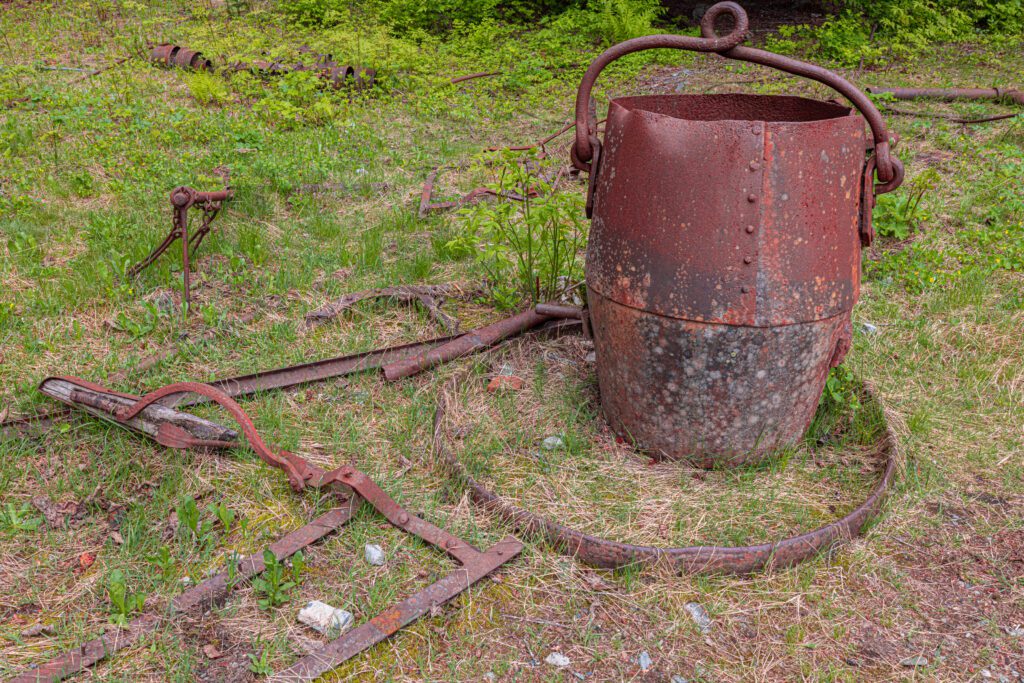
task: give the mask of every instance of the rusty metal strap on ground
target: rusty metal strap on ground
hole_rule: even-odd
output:
[[[627,544],[589,535],[514,505],[475,480],[456,455],[445,431],[447,392],[443,390],[439,397],[434,422],[433,444],[436,456],[448,469],[452,477],[468,487],[472,501],[524,533],[539,536],[563,553],[589,565],[602,568],[615,568],[637,563],[667,565],[676,571],[688,573],[723,573],[746,574],[763,569],[793,565],[859,534],[866,523],[879,509],[896,470],[896,439],[887,425],[877,447],[877,453],[882,465],[878,481],[865,501],[841,519],[809,532],[770,543],[740,547],[695,546],[691,547],[658,547]],[[448,388],[453,390],[459,383],[456,379]],[[868,386],[869,397],[875,400]]]
[[[27,670],[11,679],[10,683],[50,683],[62,680],[91,666],[121,650],[133,645],[145,634],[155,630],[165,621],[160,615],[145,614],[134,619],[127,625],[88,642],[41,665]],[[269,547],[278,560],[282,560],[332,533],[348,522],[358,505],[354,500],[350,504],[332,510],[284,537]],[[225,599],[229,591],[227,571],[207,579],[173,599],[169,611],[172,616],[197,616]],[[234,582],[250,579],[266,569],[261,552],[240,560]]]
[[[139,430],[132,422],[156,406],[159,399],[187,392],[199,394],[223,407],[238,422],[252,449],[266,462],[285,471],[293,488],[298,492],[306,486],[331,489],[349,504],[328,520],[321,519],[285,538],[271,550],[293,553],[346,522],[361,500],[365,500],[395,526],[437,547],[462,565],[452,573],[331,642],[322,650],[303,658],[272,679],[282,681],[310,681],[353,656],[390,636],[403,627],[461,593],[474,583],[518,555],[523,550],[523,544],[510,535],[483,553],[459,538],[404,509],[367,476],[347,465],[328,472],[285,450],[275,451],[261,437],[250,418],[232,398],[218,388],[203,384],[187,382],[167,385],[136,399],[128,394],[120,394],[78,378],[59,378],[72,387],[83,387],[102,395],[124,399],[128,404],[112,402],[94,410],[111,410],[104,417],[124,426]],[[160,618],[145,614],[115,636],[109,634],[55,660],[19,677],[19,682],[56,680],[95,663],[111,652],[135,642],[143,633],[154,630]],[[172,604],[174,613],[188,613],[207,608],[227,593],[227,573],[212,578],[176,599]],[[252,557],[242,561],[238,571],[248,579],[265,569],[261,558]],[[207,445],[181,429],[174,446]],[[149,434],[162,443],[160,435]],[[48,677],[40,677],[43,671],[50,672]]]

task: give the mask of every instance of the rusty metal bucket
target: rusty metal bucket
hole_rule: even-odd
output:
[[[702,466],[730,466],[758,460],[801,437],[813,417],[830,368],[840,363],[850,346],[850,314],[859,294],[860,245],[870,243],[874,194],[893,190],[902,182],[903,166],[890,152],[885,123],[869,99],[846,80],[822,68],[740,45],[747,31],[747,16],[737,4],[725,1],[710,8],[702,21],[702,37],[650,36],[615,45],[595,60],[584,76],[576,101],[576,138],[572,151],[574,165],[591,174],[587,209],[592,221],[586,266],[589,313],[594,337],[602,410],[614,430],[657,458],[686,459]],[[743,95],[667,95],[618,98],[611,100],[603,142],[599,141],[589,93],[600,71],[617,57],[640,50],[667,47],[703,51],[771,66],[827,84],[847,97],[857,108],[797,97]],[[723,38],[714,34],[715,19],[731,14],[735,28]],[[865,118],[874,135],[865,138]]]

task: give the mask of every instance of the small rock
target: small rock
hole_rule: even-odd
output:
[[[501,391],[518,391],[522,389],[524,385],[524,381],[521,377],[506,375],[498,375],[491,380],[487,386],[488,393],[495,393]]]
[[[558,652],[552,652],[543,660],[548,664],[560,668],[564,668],[571,665],[571,660],[564,655]]]
[[[202,650],[204,654],[207,658],[211,660],[215,660],[223,656],[223,654],[214,644],[208,644],[203,646]]]
[[[653,665],[653,661],[650,655],[647,651],[642,651],[638,657],[637,662],[641,670],[645,672],[649,670]]]
[[[488,672],[484,674],[483,678],[487,681],[492,683],[497,680],[497,675],[492,672]]]
[[[900,661],[900,665],[907,667],[921,667],[929,665],[929,661],[925,656],[917,656],[909,657]]]
[[[358,389],[351,392],[350,397],[353,402],[362,405],[367,403],[370,399],[370,393],[365,390]]]
[[[861,322],[860,325],[860,329],[866,334],[870,335],[874,335],[879,333],[879,328],[875,325],[871,323],[867,322]]]
[[[495,372],[495,376],[515,376],[516,374],[515,368],[511,364],[504,363],[499,366]]]
[[[691,602],[684,606],[702,634],[706,635],[712,630],[712,620],[704,608],[699,603]]]
[[[354,623],[354,615],[344,610],[333,607],[323,602],[314,600],[310,602],[298,612],[298,620],[320,633],[332,638],[336,637]]]
[[[361,168],[357,168],[354,172],[358,175],[364,175],[368,173],[367,169]]]
[[[988,679],[992,678],[992,674],[989,670],[985,669],[984,669],[982,670],[981,670],[980,674],[982,678]]]
[[[585,360],[585,362],[590,363],[595,363],[596,361],[596,353],[595,351],[591,351],[586,355]]]
[[[385,562],[385,556],[383,550],[379,545],[371,544],[366,544],[364,548],[364,554],[366,562],[375,566],[383,566]]]
[[[687,679],[680,675],[673,675],[670,680],[670,683],[688,683]]]
[[[121,534],[117,531],[113,531],[110,535],[111,540],[118,545],[124,545],[124,540]]]
[[[1024,628],[1018,625],[1011,628],[1006,628],[1004,629],[1009,636],[1014,637],[1024,637]]]
[[[562,438],[558,436],[548,436],[542,442],[542,447],[546,450],[554,450],[564,448],[564,442]]]
[[[185,576],[180,579],[179,583],[183,586],[188,586],[192,584],[192,580],[189,576]]]

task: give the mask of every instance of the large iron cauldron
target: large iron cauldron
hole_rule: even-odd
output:
[[[602,408],[613,429],[657,457],[687,459],[704,466],[734,465],[758,459],[800,438],[813,417],[830,368],[840,363],[850,345],[850,315],[859,293],[860,249],[872,239],[870,219],[875,193],[891,191],[902,182],[903,166],[890,152],[885,124],[869,99],[844,79],[818,67],[739,45],[746,32],[747,18],[740,6],[728,1],[711,7],[702,22],[703,37],[651,36],[621,43],[597,58],[584,76],[576,102],[577,137],[572,152],[575,166],[591,173],[587,215],[593,215],[585,269]],[[769,65],[828,84],[848,98],[856,108],[796,97],[741,95],[623,97],[611,100],[603,142],[599,141],[589,94],[603,66],[624,54],[657,46],[716,52],[728,57]],[[732,16],[735,29],[725,37],[714,35],[714,20],[725,13]],[[874,135],[865,137],[865,118]]]

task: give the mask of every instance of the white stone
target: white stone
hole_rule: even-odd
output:
[[[365,560],[370,564],[376,566],[382,566],[385,562],[385,556],[381,546],[374,544],[366,544],[364,550]]]
[[[653,661],[650,655],[647,651],[643,651],[639,654],[637,662],[641,670],[645,672],[652,668],[653,664]]]
[[[712,630],[712,621],[706,610],[699,603],[691,602],[684,606],[687,611],[693,619],[699,630],[702,634],[706,635]]]
[[[347,629],[354,623],[354,616],[350,613],[322,602],[314,600],[310,602],[298,612],[298,620],[320,633],[334,638]]]
[[[926,657],[920,656],[913,656],[901,660],[900,665],[907,667],[920,667],[928,665],[929,661]]]
[[[571,665],[571,660],[564,655],[558,652],[552,652],[545,658],[545,662],[550,665],[560,668],[564,668]]]
[[[564,442],[562,438],[558,436],[549,436],[542,441],[542,447],[546,450],[554,450],[564,448]]]

